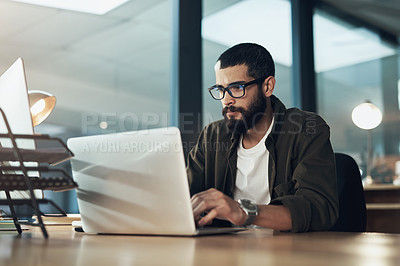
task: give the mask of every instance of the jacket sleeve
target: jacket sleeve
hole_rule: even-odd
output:
[[[196,144],[189,153],[187,159],[187,173],[190,191],[191,196],[201,191],[205,190],[205,152],[204,141],[205,129],[203,129]]]
[[[336,169],[334,155],[329,138],[329,126],[324,123],[319,123],[313,129],[309,128],[300,135],[296,153],[298,154],[297,164],[293,171],[291,184],[293,185],[294,194],[279,196],[270,202],[273,204],[278,205],[282,204],[290,209],[292,224],[292,232],[321,231],[330,229],[334,224],[338,217],[338,199],[337,190]]]

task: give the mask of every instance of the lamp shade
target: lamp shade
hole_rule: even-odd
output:
[[[354,108],[352,112],[352,120],[355,125],[362,129],[363,129],[367,130],[376,128],[381,122],[382,120],[382,113],[378,107],[373,104],[369,102],[367,102],[359,105]]]
[[[56,97],[46,92],[42,91],[28,91],[29,102],[30,106],[30,111],[32,118],[33,126],[36,126],[43,122],[50,114],[55,106],[56,102]]]

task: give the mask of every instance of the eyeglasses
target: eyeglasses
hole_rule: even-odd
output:
[[[240,98],[244,96],[245,94],[245,88],[253,84],[258,84],[264,81],[267,77],[263,77],[259,78],[244,84],[232,84],[225,88],[224,87],[219,85],[215,85],[209,88],[208,90],[212,97],[216,100],[220,100],[224,98],[226,91],[233,98]]]

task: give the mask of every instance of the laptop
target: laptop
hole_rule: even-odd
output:
[[[77,194],[78,206],[80,211],[83,231],[87,233],[98,234],[123,234],[191,236],[209,234],[217,234],[235,232],[245,230],[245,228],[196,228],[191,203],[180,132],[177,127],[163,128],[84,137],[72,138],[67,141],[67,145],[76,156],[71,160],[73,178],[78,184]]]
[[[24,63],[22,58],[18,58],[0,77],[0,108],[4,111],[11,129],[14,134],[26,134],[31,135],[34,133],[32,120],[29,105],[27,81],[26,82]],[[28,149],[35,149],[36,146],[34,140],[30,139],[16,139],[19,148]],[[10,192],[11,198],[18,199],[30,198],[28,191],[21,191],[15,190]],[[0,138],[0,147],[7,148],[13,147],[11,140],[7,138]],[[2,116],[0,114],[0,133],[7,133],[7,129]],[[41,199],[42,195],[42,190],[35,190],[34,192],[36,197]],[[37,163],[31,162],[26,162],[24,166],[37,166]],[[4,191],[0,191],[0,199],[5,199],[6,197]],[[39,176],[39,173],[35,172],[29,172],[29,176]],[[12,166],[17,166],[20,164],[16,162],[9,162],[8,164]]]

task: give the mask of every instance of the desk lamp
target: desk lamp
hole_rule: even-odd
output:
[[[44,121],[50,114],[55,106],[56,102],[56,97],[46,92],[42,91],[28,91],[28,95],[30,111],[32,119],[33,127],[38,125]],[[29,198],[28,191],[14,191],[15,194],[22,198]],[[24,213],[27,211],[24,209],[18,211],[22,211],[23,215],[20,216],[25,216],[30,217],[34,213]],[[43,192],[37,192],[40,193],[40,197],[43,197]],[[16,206],[18,210],[21,206]]]
[[[372,152],[372,129],[376,128],[381,123],[382,119],[382,113],[379,108],[367,100],[366,102],[359,105],[354,108],[352,112],[352,120],[354,124],[358,127],[362,129],[367,130],[368,135],[367,146],[367,172],[365,182],[367,184],[372,184],[373,180],[371,176]]]
[[[42,91],[28,91],[28,95],[30,108],[30,111],[32,118],[33,125],[34,127],[38,125],[44,121],[50,114],[55,106],[56,102],[56,97],[46,92]]]

